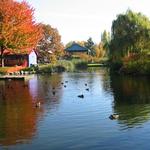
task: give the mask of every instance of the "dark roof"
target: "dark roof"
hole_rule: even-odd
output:
[[[71,52],[87,52],[89,50],[87,48],[80,45],[76,43],[73,43],[72,45],[65,49],[66,51]]]

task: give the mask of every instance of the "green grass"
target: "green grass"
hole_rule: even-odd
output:
[[[90,63],[92,64],[87,64],[88,67],[99,67],[106,66],[104,64],[94,63]]]
[[[37,68],[37,73],[52,73],[52,64],[41,64],[43,65],[39,65],[38,70]]]
[[[67,60],[59,60],[53,64],[39,64],[39,66],[38,67],[34,67],[33,69],[33,67],[22,69],[25,71],[33,71],[33,70],[38,73],[41,74],[46,73],[61,72],[66,71],[71,72],[79,70],[87,69],[88,66],[88,62],[84,60],[80,59],[73,58],[75,59]],[[98,66],[100,65],[98,64],[94,63],[96,64],[91,64],[91,67]]]
[[[60,66],[64,67],[66,71],[74,71],[75,70],[75,66],[73,62],[72,61],[64,60],[60,60],[62,61],[58,61],[56,65],[56,66]]]
[[[66,70],[67,71],[74,71],[78,69],[86,69],[87,67],[87,62],[80,59],[73,59],[71,60],[62,60],[57,63],[57,65],[63,66]]]
[[[72,72],[77,70],[78,69],[86,69],[87,67],[87,62],[77,59],[72,59],[74,60],[60,60],[58,61],[54,64],[43,64],[39,65],[37,72],[38,73],[47,73],[60,72],[67,71]]]

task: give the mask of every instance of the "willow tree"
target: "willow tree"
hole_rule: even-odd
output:
[[[33,48],[37,45],[38,41],[41,39],[42,35],[42,29],[39,24],[36,23],[33,16],[34,12],[33,8],[26,2],[25,1],[21,2],[17,2],[13,0],[1,0],[0,3],[0,49],[1,61],[1,65],[4,66],[4,50],[7,49],[14,53],[24,53],[26,49]]]
[[[128,11],[125,14],[121,14],[117,16],[117,19],[113,21],[112,26],[112,34],[110,45],[110,51],[113,56],[123,57],[131,53],[139,53],[144,50],[150,48],[150,22],[148,18],[142,14],[133,12],[130,10],[126,10]]]

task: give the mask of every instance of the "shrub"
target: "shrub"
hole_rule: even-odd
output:
[[[65,70],[70,71],[74,71],[75,68],[73,62],[72,61],[62,60],[63,61],[58,61],[56,66],[61,66],[65,68]]]
[[[52,66],[53,65],[49,64],[47,65],[43,65],[39,66],[37,73],[52,73],[52,69],[53,71]]]
[[[130,59],[129,61],[125,61],[123,64],[123,67],[121,68],[121,72],[129,74],[150,74],[150,59],[148,55],[142,55],[138,58],[140,59]]]

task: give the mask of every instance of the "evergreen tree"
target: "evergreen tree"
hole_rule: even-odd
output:
[[[86,41],[88,42],[85,42],[85,47],[87,47],[89,51],[89,54],[93,56],[95,56],[96,53],[94,49],[94,45],[95,45],[91,37]]]

